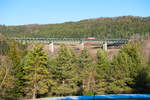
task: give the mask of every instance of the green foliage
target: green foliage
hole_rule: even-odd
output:
[[[103,51],[100,49],[97,51],[97,61],[96,59],[97,67],[97,73],[102,73],[98,75],[98,78],[106,78],[108,76],[109,72],[110,68],[111,69],[110,65],[110,61],[109,61],[107,56],[107,52]]]
[[[79,67],[82,68],[88,68],[90,65],[92,61],[92,59],[87,48],[84,48],[81,52],[79,56]]]
[[[81,88],[80,91],[82,95],[88,95],[93,94],[94,89],[95,85],[95,72],[94,74],[95,70],[95,67],[92,59],[87,48],[84,48],[81,52],[79,56],[78,65],[77,69],[78,68],[77,72],[78,74],[78,83]]]
[[[48,69],[48,58],[46,52],[43,51],[43,47],[39,45],[36,45],[33,50],[30,50],[26,56],[25,58],[24,65],[24,75],[25,73],[24,78],[25,80],[24,85],[25,83],[24,93],[25,91],[26,95],[31,96],[35,99],[38,94],[43,94],[48,92],[48,89],[50,85],[52,80],[51,81],[49,74],[50,76]]]
[[[136,87],[136,83],[139,72],[141,72],[143,68],[147,67],[144,65],[146,64],[143,59],[143,56],[140,49],[140,44],[136,43],[138,44],[130,43],[132,44],[127,44],[122,47],[120,51],[116,57],[114,57],[112,67],[113,67],[112,72],[112,77],[110,78],[111,80],[110,85],[108,87],[108,92],[111,91],[110,93],[129,93],[135,90],[133,89]],[[115,87],[113,91],[112,89],[113,89],[112,86]]]
[[[23,72],[22,65],[22,57],[23,57],[25,53],[25,49],[21,49],[23,48],[22,47],[24,48],[24,46],[14,41],[9,40],[5,40],[7,44],[8,46],[9,44],[9,49],[5,51],[7,51],[7,54],[6,52],[4,56],[3,54],[2,61],[2,65],[1,70],[3,73],[2,75],[4,78],[2,82],[3,85],[3,83],[8,84],[10,84],[11,87],[6,87],[4,88],[8,88],[6,94],[8,93],[12,95],[9,95],[9,97],[17,98],[18,97],[22,97],[24,95],[22,91],[23,85],[23,78],[22,80],[23,75],[22,70]],[[7,82],[6,79],[7,81],[7,76],[8,77],[9,77]],[[2,91],[5,92],[5,90]]]
[[[110,72],[109,71],[111,70],[110,63],[107,56],[107,52],[103,51],[100,49],[97,51],[97,58],[96,61],[97,65],[96,69],[97,67],[96,72],[96,83],[97,81],[96,86],[96,94],[105,94],[105,90],[106,92],[108,82],[107,81],[110,76]]]
[[[21,58],[23,57],[22,53],[23,53],[16,43],[14,42],[13,41],[10,45],[9,49],[10,48],[10,50],[9,50],[7,55],[6,57],[6,61],[9,61],[10,65],[11,66],[13,70],[11,71],[11,75],[14,76],[15,80],[15,86],[13,90],[14,95],[15,97],[19,97],[23,96],[22,87],[23,89],[23,82],[22,78],[23,76],[23,72],[22,74],[23,69],[21,65],[21,61],[22,63]]]
[[[8,53],[9,49],[9,40],[4,36],[0,34],[0,55],[6,55]]]
[[[97,64],[101,66],[103,66],[103,64],[108,64],[107,52],[105,51],[103,52],[100,48],[97,52]]]
[[[11,72],[13,71],[12,66],[11,67],[9,62],[3,61],[1,59],[0,72],[0,98],[12,98],[13,96],[12,91],[15,85],[15,83],[14,78],[15,80],[14,76],[12,76]]]
[[[56,64],[53,69],[54,76],[54,80],[55,78],[57,82],[57,87],[53,88],[53,93],[60,96],[63,95],[63,96],[66,95],[71,95],[76,93],[78,89],[78,88],[74,79],[74,77],[77,77],[73,74],[75,74],[75,55],[73,51],[69,48],[68,48],[63,44],[62,44],[60,49],[58,53],[58,55],[56,59],[57,60]]]
[[[150,78],[149,74],[150,70],[149,68],[144,68],[140,70],[136,78],[135,83],[135,91],[133,92],[137,93],[135,92],[142,93],[150,93],[148,90],[150,89],[150,85],[149,87],[150,82]]]
[[[130,61],[130,63],[128,63],[129,70],[130,74],[130,77],[135,78],[140,70],[146,66],[146,62],[144,60],[144,55],[142,53],[142,49],[140,48],[142,48],[140,44],[141,43],[130,43],[132,44],[127,44],[121,49],[120,53],[124,53],[129,57],[125,59],[131,60]]]

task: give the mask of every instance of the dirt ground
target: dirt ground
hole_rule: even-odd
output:
[[[143,40],[142,47],[142,48],[144,52],[144,54],[148,62],[149,61],[150,63],[150,40],[145,40],[144,42]]]
[[[84,46],[83,48],[83,45],[79,43],[64,43],[66,46],[71,48],[74,49],[77,54],[79,54],[81,50],[84,50],[82,49],[85,47],[88,48],[89,52],[92,57],[96,57],[96,53],[98,49],[103,49],[102,46],[102,44],[98,43],[84,43]],[[54,43],[54,51],[52,54],[48,44],[46,45],[44,45],[44,49],[50,53],[48,54],[54,55],[52,56],[57,55],[58,49],[59,51],[60,45],[63,43]],[[108,48],[107,53],[108,51],[108,56],[111,60],[113,56],[116,55],[119,50],[118,48]]]
[[[103,49],[102,46],[102,44],[98,43],[90,43],[86,42],[88,43],[84,43],[84,47],[88,48],[89,52],[92,57],[96,57],[96,53],[98,49]],[[144,52],[145,56],[147,60],[150,60],[150,40],[146,40],[142,42],[142,48]],[[54,51],[55,52],[51,53],[51,48],[50,50],[49,44],[43,44],[44,46],[45,51],[48,51],[49,54],[53,56],[57,55],[58,49],[59,51],[60,45],[63,43],[54,43]],[[71,48],[74,49],[77,54],[79,54],[82,49],[83,51],[83,45],[80,43],[64,43],[66,46]],[[107,50],[109,59],[112,59],[114,55],[115,55],[119,52],[120,48],[121,47],[108,47],[108,48]],[[32,48],[33,46],[34,45],[30,45],[29,48]]]

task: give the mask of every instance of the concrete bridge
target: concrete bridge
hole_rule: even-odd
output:
[[[49,48],[51,52],[54,52],[54,43],[80,43],[83,49],[84,47],[84,43],[90,42],[91,43],[99,43],[103,44],[103,50],[107,51],[105,50],[107,50],[107,46],[109,45],[116,46],[120,44],[125,44],[129,42],[130,41],[132,40],[126,39],[96,39],[80,38],[11,38],[18,41],[19,41],[24,44],[27,43],[42,43],[49,44]]]

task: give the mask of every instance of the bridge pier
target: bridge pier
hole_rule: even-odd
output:
[[[21,40],[22,45],[23,44],[26,44],[26,41],[25,40]]]
[[[54,45],[52,41],[49,45],[49,52],[50,50],[52,54],[54,51]]]
[[[103,45],[103,50],[106,51],[107,51],[107,42],[104,42]]]

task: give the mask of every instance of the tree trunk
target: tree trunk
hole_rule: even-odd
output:
[[[33,85],[34,83],[33,94],[33,99],[37,98],[36,97],[37,91],[37,64],[35,67],[34,73],[35,77],[34,75],[35,79],[33,82],[34,82]]]
[[[89,78],[87,84],[87,88],[89,92],[90,89],[90,78]]]
[[[62,81],[63,88],[64,88],[65,82],[64,78]],[[63,91],[62,96],[64,96],[64,90],[61,91]]]
[[[6,68],[6,70],[4,78],[3,77],[2,81],[0,85],[0,88],[2,88],[2,86],[8,74],[9,71],[10,70]]]
[[[33,95],[33,99],[36,99],[37,89],[36,88],[36,84],[34,84]]]
[[[65,82],[64,78],[62,81],[63,87],[65,83]]]

